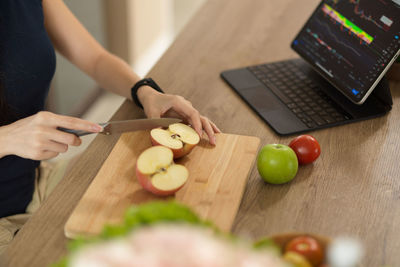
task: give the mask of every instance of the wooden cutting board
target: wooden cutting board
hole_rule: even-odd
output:
[[[243,136],[228,134],[217,134],[217,146],[210,146],[207,139],[202,139],[198,146],[194,148],[190,154],[175,162],[185,165],[189,171],[189,179],[183,188],[174,195],[176,200],[189,206],[201,217],[213,221],[222,231],[230,231],[238,209],[247,181],[250,172],[254,163],[260,141],[259,137]],[[136,160],[140,153],[151,146],[149,131],[139,131],[123,134],[118,141],[70,217],[65,226],[65,233],[67,237],[72,238],[79,236],[91,236],[100,233],[105,224],[117,224],[122,222],[124,212],[131,205],[138,204],[154,200],[164,200],[171,199],[171,197],[158,197],[144,190],[138,182],[135,173]]]

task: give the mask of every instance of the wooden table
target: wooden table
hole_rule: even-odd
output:
[[[394,102],[393,110],[385,117],[311,133],[319,140],[322,147],[322,155],[315,164],[301,167],[295,180],[287,185],[273,186],[262,182],[255,168],[253,169],[232,231],[238,235],[255,238],[282,232],[295,231],[312,232],[327,236],[348,235],[362,239],[368,252],[363,264],[369,266],[379,266],[385,264],[400,266],[400,169],[399,165],[400,143],[400,83],[391,83]],[[224,132],[259,136],[264,144],[277,142],[287,144],[291,138],[280,138],[218,77],[222,70],[295,57],[288,45],[317,4],[317,0],[300,1],[294,0],[269,1],[263,0],[212,0],[205,4],[149,74],[170,93],[180,94],[191,101],[203,114],[214,120]],[[8,251],[11,266],[44,266],[57,260],[66,253],[66,239],[63,232],[64,224],[116,142],[119,136],[98,136],[90,146],[74,169],[56,188],[47,201],[18,234]],[[112,119],[140,118],[145,115],[129,102],[125,102]]]

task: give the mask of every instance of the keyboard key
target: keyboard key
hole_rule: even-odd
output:
[[[316,114],[314,110],[308,110],[310,111],[306,111],[305,113],[310,116],[315,115]]]
[[[306,123],[307,127],[310,128],[315,128],[316,126],[317,125],[313,122],[308,122],[310,123]]]
[[[327,123],[319,116],[315,114],[316,115],[312,115],[311,117],[314,121],[315,122],[316,122],[318,126],[321,126]]]
[[[306,106],[307,104],[304,102],[300,102],[299,101],[298,106],[302,108]]]
[[[286,96],[281,92],[283,91],[281,91],[274,86],[268,86],[269,90],[270,88],[272,92],[276,94],[279,99],[280,97],[280,99],[283,103],[287,105],[288,104],[294,102],[291,100]]]
[[[321,116],[329,116],[329,114],[324,110],[320,111],[317,113]]]
[[[327,116],[323,116],[322,119],[323,117],[323,121],[324,119],[326,123],[330,124],[335,122],[335,119],[331,118],[333,117]]]

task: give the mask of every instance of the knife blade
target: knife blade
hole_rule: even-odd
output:
[[[105,123],[99,123],[99,125],[103,127],[103,130],[99,133],[107,135],[115,134],[140,130],[149,130],[158,127],[167,127],[171,124],[181,122],[182,120],[174,118],[158,118],[154,119],[142,119],[119,121],[113,121]],[[57,129],[65,132],[74,134],[78,136],[82,136],[90,134],[93,134],[93,132],[89,132],[78,130],[69,129],[58,127]]]

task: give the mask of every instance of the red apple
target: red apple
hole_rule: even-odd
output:
[[[180,123],[170,124],[168,129],[164,129],[158,128],[151,130],[150,134],[152,143],[154,146],[159,145],[164,146],[171,149],[174,155],[174,159],[182,157],[190,153],[193,148],[200,142],[200,138],[196,131],[192,128],[184,124]]]
[[[163,146],[154,146],[141,153],[137,160],[136,167],[136,175],[140,184],[142,185],[144,189],[157,195],[162,196],[172,195],[182,187],[186,183],[189,174],[187,169],[182,165],[174,164],[173,157],[173,153],[170,149]]]
[[[315,161],[319,156],[321,152],[320,144],[318,142],[313,136],[309,135],[300,135],[291,141],[289,145],[294,151],[295,152],[298,159],[299,164],[303,164],[302,165],[311,163]]]
[[[314,266],[319,266],[322,262],[324,258],[324,253],[322,248],[318,241],[314,238],[309,236],[299,236],[289,241],[285,246],[285,252],[292,251],[297,253],[303,256]]]

